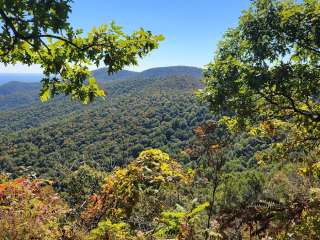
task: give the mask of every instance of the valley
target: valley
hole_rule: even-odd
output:
[[[15,176],[24,175],[31,175],[39,177],[54,178],[61,176],[69,169],[76,169],[81,165],[85,163],[103,171],[111,171],[114,167],[126,164],[136,157],[144,149],[159,148],[175,156],[183,158],[183,151],[193,137],[192,129],[204,121],[212,118],[205,106],[200,106],[194,95],[196,90],[200,87],[201,69],[189,67],[172,67],[168,68],[151,69],[145,72],[133,74],[126,72],[120,72],[111,78],[102,70],[106,76],[102,77],[100,70],[94,72],[98,81],[107,91],[106,100],[100,99],[90,105],[83,105],[62,97],[57,98],[44,104],[39,103],[37,95],[39,91],[39,85],[35,83],[27,83],[13,82],[0,86],[0,103],[2,108],[0,114],[0,137],[1,168]]]

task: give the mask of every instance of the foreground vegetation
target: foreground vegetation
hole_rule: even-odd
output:
[[[144,150],[145,145],[135,149],[130,158],[114,156],[120,166],[108,169],[95,166],[96,158],[86,164],[78,163],[70,168],[70,173],[62,176],[57,173],[51,174],[50,180],[27,176],[11,179],[6,173],[17,176],[22,175],[15,166],[26,162],[41,174],[53,168],[49,167],[42,173],[41,168],[49,162],[41,161],[40,169],[37,161],[29,161],[30,157],[22,157],[28,147],[24,147],[23,154],[12,150],[17,146],[27,146],[28,139],[33,139],[32,130],[22,130],[3,139],[1,165],[7,171],[1,176],[0,193],[0,231],[2,239],[130,239],[135,240],[152,239],[205,240],[230,239],[320,239],[320,169],[319,156],[320,106],[319,102],[320,76],[319,64],[320,58],[320,4],[319,0],[292,1],[258,0],[252,2],[251,8],[244,12],[237,27],[228,31],[219,45],[214,59],[206,68],[203,81],[204,87],[198,94],[200,99],[210,107],[215,117],[202,118],[203,122],[192,125],[190,120],[198,116],[192,114],[198,107],[185,101],[193,98],[184,94],[181,102],[169,109],[181,114],[181,108],[189,108],[191,113],[174,122],[166,111],[168,100],[175,102],[182,90],[170,91],[173,87],[171,80],[184,86],[191,81],[186,77],[158,81],[153,78],[144,79],[140,82],[153,82],[140,92],[131,93],[127,105],[136,107],[137,114],[151,114],[149,123],[146,118],[139,119],[145,126],[168,117],[172,130],[166,125],[153,130],[159,132],[144,141],[157,139],[153,148]],[[169,154],[165,153],[165,145],[175,145],[170,139],[173,135],[175,139],[188,139]],[[146,132],[141,131],[135,139],[135,128],[132,136],[122,135],[131,142],[144,137]],[[147,90],[153,93],[145,102],[151,105],[133,105],[144,101],[142,92]],[[117,114],[116,119],[127,122],[130,127],[135,118],[127,116],[122,120]],[[85,119],[93,119],[100,110],[97,106]],[[100,120],[95,132],[88,134],[90,139],[99,136]],[[18,121],[10,123],[5,131],[21,126]],[[46,128],[40,128],[43,135],[51,132]],[[158,111],[147,111],[150,106]],[[121,107],[123,97],[116,105]],[[124,149],[133,151],[128,144]],[[122,131],[116,128],[110,133]],[[160,137],[164,132],[167,139]],[[53,125],[54,132],[59,126]],[[155,108],[158,104],[165,108]]]

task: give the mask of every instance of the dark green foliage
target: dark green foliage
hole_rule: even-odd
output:
[[[55,187],[72,208],[64,220],[63,236],[67,239],[119,239],[128,240],[165,239],[192,240],[279,239],[283,240],[296,239],[302,240],[319,239],[320,205],[320,146],[319,142],[320,124],[319,83],[320,37],[320,0],[293,1],[267,0],[253,0],[250,8],[244,12],[237,27],[228,31],[219,45],[215,58],[207,67],[204,78],[205,87],[200,95],[209,105],[215,116],[209,114],[206,106],[199,105],[193,95],[194,90],[202,87],[198,80],[202,73],[201,69],[185,67],[156,68],[139,73],[126,71],[110,76],[104,76],[101,69],[94,72],[100,84],[108,90],[108,101],[97,101],[88,107],[73,103],[62,97],[45,105],[34,104],[35,86],[14,84],[0,87],[0,103],[4,103],[0,115],[0,169],[5,172],[0,178],[0,182],[12,177],[23,175],[46,177],[56,180]],[[14,100],[24,90],[27,86],[24,102]],[[179,160],[184,166],[175,162],[173,158]],[[2,185],[2,189],[6,190],[7,185]],[[102,171],[112,171],[106,175]],[[28,108],[21,107],[29,104]]]
[[[84,164],[75,171],[74,172],[72,168],[68,173],[67,171],[61,182],[57,182],[55,188],[60,192],[62,197],[68,202],[71,207],[76,207],[81,208],[92,194],[97,193],[101,191],[101,187],[105,176],[107,174],[100,172],[89,166]]]
[[[143,149],[154,148],[159,148],[177,156],[188,145],[188,141],[193,137],[192,129],[205,120],[211,118],[205,107],[200,107],[193,94],[194,90],[200,86],[199,79],[188,76],[172,76],[167,78],[146,78],[142,77],[115,81],[105,83],[108,90],[108,99],[104,101],[97,101],[90,106],[83,106],[63,98],[44,104],[32,104],[26,108],[13,109],[0,113],[0,131],[2,135],[0,139],[1,159],[1,168],[16,175],[36,173],[37,176],[60,177],[71,168],[76,168],[84,162],[101,170],[111,170],[116,166],[125,164],[137,156]]]
[[[319,27],[320,17],[319,8],[320,4],[319,0],[293,1],[259,0],[255,0],[249,9],[243,13],[237,27],[229,30],[219,44],[214,60],[207,67],[204,80],[206,87],[200,95],[208,102],[213,110],[237,119],[241,124],[248,124],[248,120],[259,121],[276,117],[286,120],[290,118],[300,123],[320,122],[319,108],[320,70],[319,72],[320,47],[319,43],[320,35]]]
[[[10,82],[4,84],[0,86],[0,111],[4,111],[8,109],[24,106],[28,106],[33,103],[33,104],[39,101],[38,96],[40,85],[39,83],[30,83],[14,82]]]
[[[205,88],[198,94],[209,104],[213,113],[221,117],[219,122],[226,124],[236,140],[232,145],[225,149],[227,161],[221,171],[217,193],[217,205],[221,202],[219,211],[216,215],[220,225],[220,229],[224,239],[317,239],[319,216],[319,180],[316,176],[319,170],[319,133],[320,129],[319,100],[320,73],[319,68],[320,50],[319,39],[320,1],[316,0],[293,1],[267,0],[253,0],[249,9],[243,12],[237,27],[228,30],[219,45],[213,61],[207,65],[204,78]]]
[[[161,67],[148,69],[144,71],[140,72],[137,72],[125,70],[115,73],[111,75],[106,75],[107,69],[105,68],[101,68],[96,70],[92,72],[93,76],[96,77],[97,81],[99,82],[128,79],[141,78],[165,78],[175,76],[187,76],[197,78],[201,78],[203,73],[202,69],[194,67],[182,66],[172,66],[168,67]]]

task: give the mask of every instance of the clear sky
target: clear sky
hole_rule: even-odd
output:
[[[141,60],[138,67],[132,67],[128,69],[139,71],[153,67],[169,66],[176,65],[184,65],[202,67],[212,59],[214,51],[219,40],[227,29],[236,25],[242,10],[247,9],[251,0],[74,0],[70,17],[70,21],[74,27],[79,27],[84,29],[84,31],[89,31],[92,27],[115,20],[117,24],[122,26],[125,32],[129,33],[140,27],[151,31],[155,34],[163,34],[166,38],[164,42],[161,42],[159,49],[155,50],[147,57]],[[0,64],[0,72],[10,73],[11,72],[30,73],[41,72],[40,67],[36,66],[28,67],[24,66],[18,65],[6,67]]]

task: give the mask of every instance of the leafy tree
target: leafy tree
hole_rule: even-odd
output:
[[[159,217],[161,213],[166,208],[164,199],[170,194],[165,193],[172,187],[176,185],[189,183],[191,179],[191,175],[185,172],[182,166],[169,157],[169,155],[157,149],[150,149],[140,153],[139,157],[131,163],[125,168],[119,168],[114,170],[105,180],[101,193],[96,195],[92,195],[85,211],[83,212],[82,217],[88,229],[92,229],[91,232],[93,239],[109,239],[105,236],[119,237],[118,233],[127,237],[123,239],[130,239],[135,230],[151,234],[155,228],[156,217]],[[151,212],[150,216],[147,215]]]
[[[5,0],[0,0],[0,62],[7,64],[14,64],[18,62],[29,65],[34,64],[39,64],[43,69],[44,77],[42,81],[42,88],[40,94],[40,100],[45,101],[56,94],[63,93],[81,101],[87,103],[96,97],[105,95],[104,91],[97,85],[95,78],[91,76],[88,65],[93,64],[99,66],[102,60],[107,67],[109,75],[116,72],[129,65],[137,65],[137,57],[143,57],[158,46],[159,41],[163,40],[163,35],[154,36],[151,32],[140,29],[130,35],[125,34],[113,21],[110,25],[102,25],[97,28],[94,28],[85,36],[82,29],[74,29],[68,21],[72,0],[43,0],[37,1],[21,0],[17,1]]]
[[[71,207],[80,207],[84,205],[89,196],[100,191],[101,189],[102,182],[105,176],[105,173],[100,172],[89,166],[85,164],[81,166],[74,172],[69,172],[63,180],[59,184],[60,191],[65,200],[69,203]]]
[[[275,117],[286,120],[290,118],[301,123],[320,123],[320,107],[319,100],[320,72],[319,68],[320,52],[320,30],[319,26],[320,18],[320,2],[316,0],[306,0],[301,2],[291,1],[265,0],[255,0],[247,11],[242,15],[238,26],[228,31],[219,45],[213,61],[207,67],[204,80],[206,86],[200,96],[205,100],[209,102],[212,109],[225,115],[233,118],[243,124],[256,119],[263,120]]]
[[[316,194],[319,190],[319,180],[316,175],[319,158],[320,105],[319,100],[320,73],[319,69],[320,51],[319,38],[320,4],[319,0],[291,1],[265,0],[255,0],[248,10],[244,12],[237,27],[229,30],[220,43],[214,59],[207,67],[204,80],[205,88],[199,94],[202,99],[208,102],[214,113],[221,117],[220,121],[226,123],[233,134],[244,129],[249,134],[266,143],[265,147],[254,154],[260,168],[265,174],[268,181],[256,203],[248,202],[247,199],[233,194],[228,196],[229,189],[238,188],[251,198],[260,192],[262,187],[259,183],[260,174],[252,173],[248,183],[253,190],[237,187],[232,178],[236,178],[239,183],[248,181],[244,175],[238,176],[233,173],[229,174],[229,180],[225,182],[222,197],[228,199],[230,208],[233,203],[243,202],[242,207],[229,211],[218,221],[226,238],[246,237],[259,239],[266,236],[278,239],[314,239],[319,229],[319,212],[316,206],[319,202]],[[294,169],[289,171],[285,168],[291,165]],[[304,231],[309,227],[309,232]]]
[[[232,136],[228,130],[226,125],[216,122],[211,121],[200,125],[194,129],[195,137],[190,146],[186,151],[190,158],[190,162],[195,165],[196,176],[191,190],[196,198],[202,199],[208,202],[208,206],[206,214],[201,215],[202,223],[200,224],[203,234],[201,239],[218,239],[226,234],[220,229],[218,219],[225,214],[230,214],[243,206],[257,201],[259,195],[262,191],[262,180],[261,173],[248,163],[254,154],[247,151],[247,147],[254,147],[254,142],[248,143],[245,141],[247,136]],[[245,142],[243,147],[241,141]]]
[[[198,226],[201,218],[200,213],[210,205],[206,202],[202,204],[197,204],[197,205],[193,202],[191,202],[192,206],[191,209],[186,209],[178,204],[175,211],[168,211],[161,214],[160,224],[155,234],[156,237],[162,238],[170,236],[171,237],[175,237],[179,240],[196,239],[202,239],[203,237],[202,228]]]
[[[226,156],[222,152],[223,147],[227,147],[228,142],[230,142],[229,135],[227,131],[224,126],[221,126],[217,123],[213,122],[209,122],[201,125],[194,129],[196,137],[192,145],[188,150],[189,156],[197,162],[197,171],[200,184],[198,184],[197,189],[204,188],[207,193],[206,200],[209,202],[207,210],[207,218],[206,229],[208,230],[211,224],[212,218],[216,210],[216,195],[218,188],[221,183],[221,176],[223,173],[223,167],[227,160]],[[207,230],[206,234],[205,239],[209,239],[209,233]],[[204,181],[207,184],[203,184]]]

